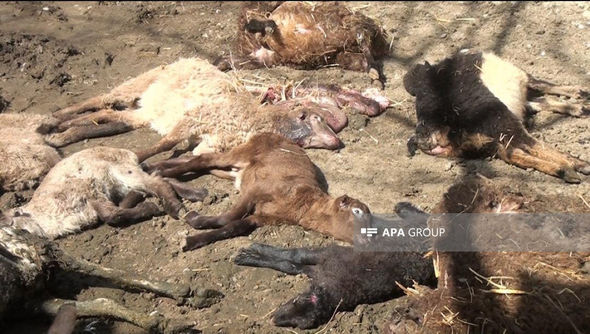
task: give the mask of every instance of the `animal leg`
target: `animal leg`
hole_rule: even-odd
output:
[[[170,178],[166,178],[165,181],[170,184],[178,196],[185,199],[189,200],[190,202],[194,202],[203,201],[208,194],[207,189],[203,188],[195,188],[190,186],[183,182],[178,181]]]
[[[142,162],[147,159],[155,155],[172,149],[178,144],[184,140],[184,138],[180,138],[173,136],[165,136],[157,143],[151,147],[137,152],[136,153],[139,162]]]
[[[582,87],[578,86],[561,86],[542,80],[534,78],[530,76],[527,84],[527,88],[536,91],[540,92],[546,95],[553,95],[569,97],[579,99],[584,98],[588,98],[590,95],[590,93]]]
[[[588,175],[590,174],[590,163],[574,157],[568,154],[564,153],[552,148],[542,142],[538,142],[530,148],[529,147],[529,152],[534,156],[545,160],[552,161],[558,164],[566,166],[571,166],[577,171],[583,174]]]
[[[246,194],[240,197],[240,201],[228,212],[222,215],[216,216],[200,216],[194,211],[188,213],[185,219],[186,219],[187,224],[196,229],[205,229],[220,228],[231,222],[243,219],[250,214],[254,208],[254,204],[251,199],[251,197]]]
[[[104,94],[94,97],[90,98],[84,101],[62,109],[54,112],[52,115],[59,119],[67,119],[79,114],[89,111],[93,111],[103,109],[107,106],[105,102],[108,94]]]
[[[200,248],[217,241],[228,239],[235,237],[248,235],[259,226],[251,216],[245,219],[231,222],[218,229],[192,236],[188,236],[185,240],[185,244],[182,248],[183,251],[187,251]]]
[[[304,272],[304,266],[311,265],[318,263],[321,251],[303,248],[287,249],[283,249],[261,244],[253,244],[248,248],[241,249],[237,256],[234,258],[234,262],[239,265],[257,267],[269,268],[293,275]]]
[[[66,274],[71,273],[79,273],[100,279],[109,285],[115,287],[135,291],[149,291],[161,296],[169,297],[175,299],[177,298],[190,297],[191,293],[190,288],[185,285],[167,283],[165,282],[151,281],[139,276],[131,275],[123,271],[111,268],[103,267],[99,265],[73,256],[57,247],[53,247],[52,253],[54,254],[54,259],[60,270]]]
[[[507,163],[512,164],[525,169],[528,168],[533,168],[544,173],[561,178],[568,183],[580,183],[581,179],[574,169],[574,168],[568,165],[562,165],[552,161],[545,160],[534,156],[522,149],[517,147],[498,151],[498,156]]]
[[[160,216],[163,212],[156,204],[149,202],[143,202],[131,208],[121,208],[108,201],[95,201],[90,203],[97,212],[100,220],[111,226],[124,226],[150,219],[155,216]]]
[[[163,160],[155,162],[141,162],[141,166],[144,171],[148,173],[153,173],[154,171],[171,168],[180,165],[186,164],[194,158],[192,155],[188,157],[181,157]]]
[[[527,103],[529,108],[535,111],[533,112],[549,111],[561,114],[569,115],[575,117],[583,117],[590,116],[590,102],[584,103],[578,103],[564,102],[557,98],[553,96],[544,96],[535,98]]]
[[[74,127],[70,128],[63,132],[47,135],[45,140],[48,144],[54,147],[61,147],[86,139],[108,136],[114,135],[131,131],[134,128],[130,125],[122,122],[111,122],[111,123]]]
[[[57,127],[58,131],[64,131],[72,127],[81,126],[103,124],[111,122],[120,122],[132,125],[135,123],[133,119],[128,112],[124,111],[118,111],[111,109],[104,109],[88,114],[83,115],[61,122]]]
[[[225,170],[235,167],[235,161],[229,153],[206,153],[192,158],[189,162],[179,161],[170,164],[170,167],[161,171],[160,174],[165,177],[177,177],[189,172],[197,172],[210,169]]]
[[[165,318],[159,314],[146,315],[145,313],[136,312],[121,305],[110,299],[102,298],[81,302],[72,300],[54,299],[46,301],[42,304],[41,309],[46,313],[56,315],[61,306],[65,304],[74,304],[76,309],[77,315],[81,317],[106,317],[113,318],[125,321],[147,330],[162,333],[176,333],[193,327],[195,323],[187,323],[176,320],[174,321]]]
[[[144,190],[154,195],[160,199],[165,210],[167,214],[176,219],[178,219],[184,207],[181,201],[177,198],[176,193],[174,189],[170,184],[160,177],[152,176],[142,172],[144,174],[143,183],[146,189],[135,189],[138,190]]]
[[[118,206],[121,208],[126,209],[135,207],[146,199],[146,195],[143,193],[136,191],[131,191],[119,202]]]
[[[75,305],[73,304],[64,303],[59,308],[52,324],[48,331],[48,334],[69,334],[73,332],[76,322],[77,315]]]

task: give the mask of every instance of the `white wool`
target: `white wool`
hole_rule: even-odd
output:
[[[50,171],[34,194],[30,202],[21,207],[8,211],[6,215],[12,220],[12,224],[35,234],[51,238],[77,231],[85,227],[98,223],[98,214],[89,202],[93,201],[112,201],[115,196],[124,196],[131,190],[147,192],[146,183],[153,177],[142,171],[138,164],[136,155],[132,152],[124,149],[101,147],[93,147],[76,153],[62,160]]]
[[[216,96],[222,96],[233,89],[229,76],[216,68],[205,60],[197,58],[181,59],[174,63],[167,66],[159,75],[157,79],[145,91],[141,96],[139,103],[140,107],[135,114],[139,120],[150,124],[153,129],[162,135],[170,134],[175,126],[180,123],[185,116],[199,117],[199,112],[204,108],[211,108],[211,97]]]
[[[43,136],[36,132],[37,128],[43,124],[55,124],[56,120],[48,116],[33,114],[0,114],[0,130],[3,134],[0,138],[0,156],[4,160],[0,166],[0,189],[12,191],[18,191],[34,187],[39,181],[61,158],[56,150],[45,143]]]
[[[528,76],[525,72],[509,62],[505,61],[491,53],[484,53],[482,56],[482,64],[480,77],[485,86],[491,91],[493,95],[497,98],[514,114],[522,120],[525,116],[525,107],[527,95],[527,88]]]

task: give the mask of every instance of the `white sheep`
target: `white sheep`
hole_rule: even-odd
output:
[[[170,184],[160,177],[147,174],[138,165],[137,157],[133,152],[123,149],[103,147],[94,147],[76,153],[60,161],[46,176],[28,203],[20,207],[9,210],[3,218],[12,226],[24,229],[34,234],[50,238],[55,238],[101,222],[117,224],[150,218],[162,212],[154,203],[146,202],[137,204],[140,200],[131,199],[138,193],[149,194],[159,197],[163,202],[165,211],[177,219],[182,206]],[[118,206],[114,203],[123,202]]]
[[[53,147],[46,145],[42,132],[47,131],[58,123],[58,120],[48,116],[36,114],[21,114],[7,113],[0,115],[0,130],[3,134],[0,138],[0,156],[4,160],[0,165],[0,190],[11,191],[19,191],[35,187],[43,177],[61,158],[58,152]]]
[[[260,104],[260,100],[246,90],[241,81],[232,74],[223,73],[205,60],[197,58],[182,58],[172,64],[158,67],[127,81],[110,92],[55,112],[54,116],[63,120],[58,129],[60,133],[52,134],[48,139],[51,144],[58,147],[83,139],[120,133],[143,127],[150,127],[164,137],[153,147],[137,153],[140,161],[160,152],[169,150],[182,141],[192,139],[200,145],[195,153],[207,151],[225,151],[247,141],[252,135],[262,132],[277,132],[305,147],[336,148],[341,144],[332,130],[339,131],[346,123],[346,117],[339,107],[343,101],[354,99],[349,91],[344,92],[337,87],[333,89],[333,100],[340,95],[347,95],[341,102],[331,104],[314,102],[311,98],[299,97],[272,105]],[[361,105],[370,101],[374,105],[380,104],[357,93]],[[326,122],[333,127],[327,127]]]

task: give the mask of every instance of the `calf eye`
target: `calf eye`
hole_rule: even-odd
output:
[[[132,174],[132,171],[130,170],[128,170],[128,174]]]
[[[352,210],[353,214],[357,216],[361,216],[363,213],[363,211],[361,209],[357,208],[353,208]]]

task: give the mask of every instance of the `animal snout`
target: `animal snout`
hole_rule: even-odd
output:
[[[448,155],[451,151],[450,141],[448,137],[449,130],[446,127],[442,128],[432,128],[420,123],[416,128],[415,134],[408,142],[408,151],[412,154],[417,148],[428,154],[433,155]]]

